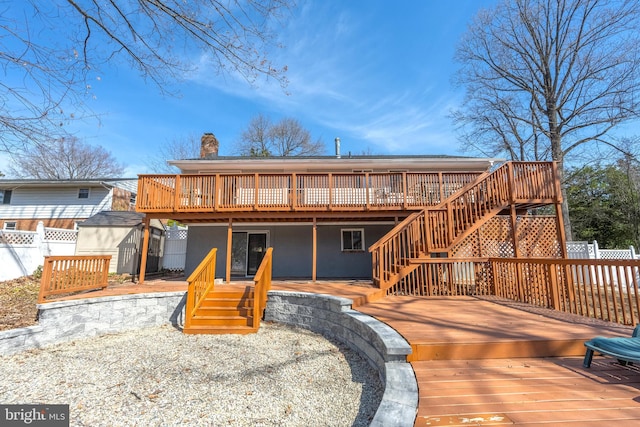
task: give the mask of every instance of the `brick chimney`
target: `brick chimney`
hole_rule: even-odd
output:
[[[217,139],[213,133],[204,133],[201,139],[201,143],[200,158],[208,158],[217,157],[219,147],[219,143]]]

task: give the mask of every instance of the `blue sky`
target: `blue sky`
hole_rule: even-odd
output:
[[[451,86],[451,77],[456,68],[453,57],[457,41],[465,31],[467,24],[480,8],[493,6],[496,0],[457,0],[453,2],[410,0],[392,3],[380,0],[337,1],[301,0],[279,36],[284,47],[273,54],[277,64],[287,64],[289,84],[285,93],[277,83],[260,81],[253,87],[233,76],[222,76],[203,69],[175,87],[181,92],[177,97],[162,96],[157,88],[126,67],[112,67],[100,74],[93,86],[95,97],[88,101],[89,107],[100,117],[100,121],[88,118],[70,128],[84,141],[104,147],[126,166],[126,177],[149,172],[146,158],[169,140],[212,131],[220,141],[220,155],[233,155],[234,144],[251,118],[260,113],[276,121],[284,117],[296,117],[314,138],[321,138],[327,146],[327,155],[334,152],[334,137],[341,137],[341,153],[404,154],[461,154],[448,113],[461,102],[462,94]],[[0,170],[6,170],[6,157],[0,160]]]

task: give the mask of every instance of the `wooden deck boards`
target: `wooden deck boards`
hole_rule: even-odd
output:
[[[420,399],[416,426],[508,425],[613,425],[637,425],[640,421],[640,374],[634,367],[624,368],[609,359],[601,359],[589,370],[582,368],[582,357],[567,358],[470,360],[450,361],[437,360],[413,362],[420,389]]]
[[[611,336],[630,336],[632,328],[606,322],[586,321],[579,317],[541,309],[529,312],[514,307],[472,297],[423,297],[391,296],[357,309],[394,327],[412,346],[414,350],[410,360],[503,358],[520,357],[577,356],[584,354],[584,341],[598,335]]]

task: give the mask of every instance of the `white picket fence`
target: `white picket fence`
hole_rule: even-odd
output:
[[[13,279],[23,276],[32,274],[38,266],[43,265],[45,256],[74,255],[78,232],[74,230],[51,228],[45,228],[42,222],[38,222],[36,232],[24,231],[16,231],[0,230],[0,281]]]

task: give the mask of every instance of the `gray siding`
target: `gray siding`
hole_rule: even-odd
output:
[[[317,230],[318,247],[317,258],[317,278],[366,278],[371,278],[372,271],[371,254],[366,249],[391,229],[393,225],[376,225],[347,224],[343,225],[318,225]],[[306,225],[260,226],[245,226],[237,225],[233,227],[233,232],[252,231],[265,231],[269,233],[268,245],[273,247],[273,278],[312,278],[312,225]],[[217,247],[216,277],[225,278],[227,234],[227,226],[190,226],[188,231],[187,256],[185,266],[185,275],[191,274],[212,247]],[[341,232],[342,228],[363,228],[365,236],[365,252],[341,252]]]
[[[367,226],[356,224],[353,225],[318,226],[318,240],[317,273],[317,278],[371,278],[372,274],[372,266],[371,255],[368,251],[368,247],[378,240],[393,227],[390,225],[379,225]],[[364,229],[365,248],[365,252],[341,252],[341,228],[360,228]]]
[[[218,249],[216,263],[216,277],[225,278],[226,247],[227,241],[227,227],[217,227],[193,226],[188,227],[187,250],[185,265],[185,274],[187,277],[196,269],[198,265],[211,249],[215,247]]]
[[[87,218],[103,210],[110,209],[112,197],[111,190],[101,187],[80,186],[76,188],[72,187],[52,188],[18,188],[13,191],[10,204],[0,204],[0,218],[21,219],[76,218]],[[78,188],[90,188],[89,199],[78,199]]]

